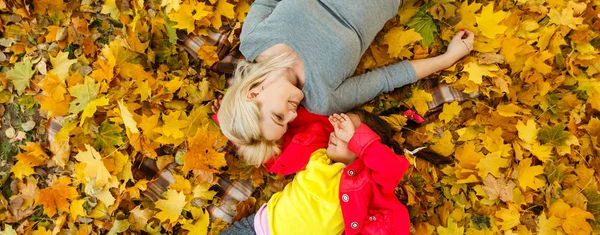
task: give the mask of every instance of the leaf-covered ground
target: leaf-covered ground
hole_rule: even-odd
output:
[[[210,189],[218,174],[228,174],[233,179],[251,179],[257,190],[250,199],[238,205],[238,217],[251,213],[289,180],[247,166],[228,152],[218,151],[227,143],[209,117],[211,100],[225,89],[225,77],[208,69],[217,59],[216,47],[202,46],[199,51],[200,60],[192,59],[177,42],[177,30],[200,35],[219,29],[239,29],[251,3],[244,0],[211,0],[202,2],[183,0],[108,0],[104,1],[0,0],[0,222],[0,232],[16,234],[163,233],[216,234],[228,225],[221,221],[210,221],[205,207],[221,203]],[[479,98],[444,105],[433,121],[414,130],[399,131],[395,138],[408,146],[426,146],[455,160],[454,164],[439,167],[418,159],[397,189],[397,196],[408,206],[413,224],[411,231],[418,234],[564,234],[587,234],[600,232],[600,195],[598,191],[600,141],[600,34],[600,1],[527,0],[492,1],[412,0],[400,9],[398,16],[387,23],[361,61],[357,73],[405,59],[423,58],[440,54],[452,35],[461,28],[476,32],[475,51],[452,67],[429,78],[442,80],[465,92],[479,92]],[[175,181],[156,203],[141,195],[150,181],[133,176],[133,172],[142,159],[155,159],[159,168],[172,164]],[[424,115],[431,96],[416,84],[379,97],[363,107],[376,114],[405,102]],[[400,130],[405,120],[396,114],[387,118]],[[228,40],[234,45],[239,41],[234,33]]]

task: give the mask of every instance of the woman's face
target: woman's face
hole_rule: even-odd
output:
[[[281,69],[268,74],[266,80],[249,91],[248,96],[248,100],[254,100],[259,104],[261,116],[260,127],[264,138],[271,141],[280,140],[287,130],[288,123],[294,120],[297,116],[297,109],[304,96],[303,92],[290,81],[289,76],[295,76],[291,70],[287,69]]]

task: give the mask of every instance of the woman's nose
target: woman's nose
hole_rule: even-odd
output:
[[[297,113],[293,111],[291,111],[290,110],[289,115],[290,118],[288,122],[290,122],[294,120],[295,120],[296,116],[297,118]]]

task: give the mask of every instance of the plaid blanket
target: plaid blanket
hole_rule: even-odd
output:
[[[215,72],[230,75],[234,72],[235,66],[243,57],[241,53],[237,49],[237,45],[233,45],[228,39],[231,32],[224,31],[218,32],[211,31],[205,36],[189,35],[183,32],[178,32],[178,42],[193,58],[198,59],[198,51],[202,45],[206,44],[216,46],[219,57],[219,61],[211,66],[211,70]],[[216,191],[220,202],[218,206],[210,205],[207,207],[213,221],[218,218],[229,223],[233,222],[236,212],[236,204],[245,200],[253,193],[254,189],[250,180],[238,181],[230,180],[227,175],[223,174],[218,176],[218,183],[210,189]],[[143,193],[144,196],[153,201],[161,199],[162,195],[175,180],[171,171],[176,166],[174,162],[161,170],[158,169],[155,160],[141,156],[137,156],[132,171],[135,180],[144,179],[150,180],[147,189]],[[440,110],[443,103],[457,101],[461,101],[479,96],[476,94],[466,94],[446,84],[439,84],[437,80],[431,79],[423,83],[424,89],[433,95],[433,101],[428,103],[430,114]],[[47,132],[49,142],[62,127],[61,117],[51,119]],[[231,144],[219,151],[228,151],[233,153],[235,147]],[[424,118],[437,118],[437,115],[429,115]]]

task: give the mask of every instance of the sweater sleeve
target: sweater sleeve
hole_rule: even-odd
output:
[[[277,5],[281,0],[255,0],[250,9],[245,19],[243,24],[242,29],[240,36],[240,41],[243,41],[246,36],[251,33],[255,29],[257,25],[263,21],[270,15]]]
[[[316,110],[309,110],[324,115],[329,115],[334,113],[345,112],[362,104],[371,100],[381,93],[388,92],[403,86],[417,81],[416,73],[409,61],[403,61],[398,63],[378,68],[363,74],[345,79],[338,87],[329,93],[329,97],[322,100]]]
[[[355,153],[365,164],[366,168],[370,169],[373,181],[379,185],[384,192],[393,192],[398,184],[401,180],[404,174],[410,165],[407,159],[403,156],[396,155],[392,149],[381,143],[381,138],[367,126],[363,124],[361,124],[349,142],[349,149]]]

